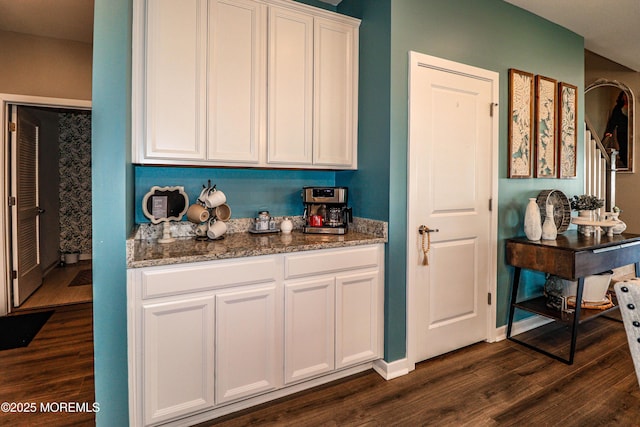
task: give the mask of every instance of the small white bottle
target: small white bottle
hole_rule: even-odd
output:
[[[555,224],[554,217],[554,207],[550,204],[546,204],[546,217],[542,229],[541,240],[555,240],[557,237],[557,228]]]
[[[293,226],[292,221],[287,217],[285,217],[281,223],[280,226],[280,230],[281,230],[283,234],[288,234],[292,232]]]

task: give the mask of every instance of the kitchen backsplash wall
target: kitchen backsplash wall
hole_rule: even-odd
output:
[[[225,193],[228,204],[232,211],[232,218],[252,218],[261,210],[268,210],[272,216],[294,216],[303,214],[301,190],[305,186],[335,186],[335,171],[285,170],[206,168],[159,167],[151,166],[135,166],[135,223],[149,222],[142,212],[142,199],[152,186],[183,186],[191,204],[195,202],[203,186],[209,180]]]
[[[60,184],[59,190],[60,208],[60,249],[61,253],[78,252],[84,255],[92,255],[92,195],[91,156],[91,112],[75,112],[73,113],[60,113],[59,118],[59,162]]]

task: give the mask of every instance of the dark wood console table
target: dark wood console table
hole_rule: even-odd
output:
[[[507,332],[507,338],[568,364],[572,364],[575,352],[578,324],[617,308],[616,306],[608,310],[581,309],[581,304],[577,303],[573,316],[564,320],[561,312],[547,308],[545,296],[522,301],[517,300],[521,269],[529,269],[552,274],[568,280],[577,281],[576,302],[582,301],[584,277],[634,263],[636,276],[640,278],[640,235],[625,233],[608,237],[604,233],[585,236],[572,229],[554,240],[531,241],[524,237],[506,240],[506,262],[515,267],[512,285],[511,299]],[[568,321],[571,327],[571,340],[569,358],[565,359],[511,336],[514,317],[516,308],[547,317],[556,321]]]

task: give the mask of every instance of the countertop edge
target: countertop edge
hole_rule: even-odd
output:
[[[320,244],[313,244],[301,245],[279,248],[271,248],[258,251],[254,249],[248,249],[239,250],[217,254],[213,253],[201,255],[170,257],[160,259],[133,261],[135,260],[128,260],[126,268],[130,269],[191,263],[218,260],[243,258],[257,256],[261,256],[292,253],[316,250],[331,249],[378,244],[385,244],[388,239],[379,237],[373,237],[369,239],[344,242],[324,242]]]
[[[355,218],[353,230],[344,235],[306,235],[298,229],[293,232],[290,239],[281,233],[257,239],[261,236],[246,232],[244,228],[238,227],[238,232],[228,233],[222,242],[213,241],[197,242],[193,235],[192,227],[187,223],[174,225],[176,243],[157,244],[157,230],[152,226],[143,224],[137,225],[126,242],[127,268],[131,269],[241,258],[350,247],[366,245],[383,244],[388,242],[387,223],[383,221]],[[245,225],[240,219],[239,225]]]

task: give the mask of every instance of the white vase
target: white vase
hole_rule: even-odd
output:
[[[542,229],[541,240],[555,240],[557,237],[557,228],[555,224],[554,217],[554,210],[553,205],[547,204],[546,207],[546,216],[543,226],[542,224]]]
[[[524,229],[526,237],[530,240],[536,241],[541,239],[542,232],[541,217],[539,208],[536,202],[536,198],[529,198],[529,202],[526,208],[524,220]]]
[[[620,234],[626,230],[627,226],[623,221],[619,219],[619,213],[612,213],[609,215],[610,219],[616,222],[616,225],[612,227],[612,233],[615,234]]]

